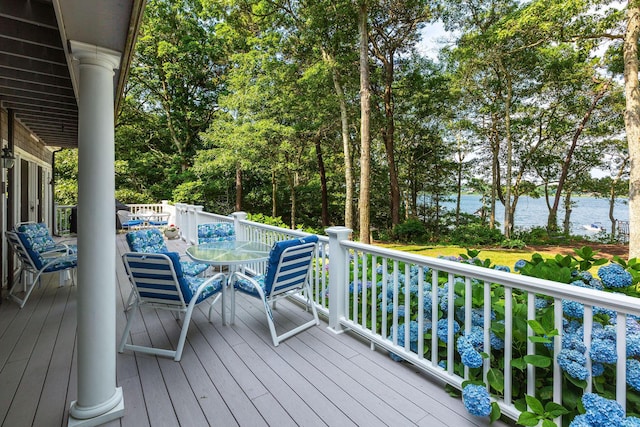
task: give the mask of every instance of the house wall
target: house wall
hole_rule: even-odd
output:
[[[54,150],[31,136],[31,132],[16,120],[14,124],[14,132],[13,153],[16,159],[14,167],[8,171],[2,169],[2,205],[0,209],[0,224],[2,231],[13,228],[16,222],[31,221],[45,222],[50,228],[53,224],[52,211],[53,196],[51,183],[53,177],[52,164]],[[0,139],[3,147],[8,146],[8,112],[0,108]],[[3,237],[1,246],[2,254],[2,286],[6,288],[8,267],[6,242]],[[8,223],[8,197],[13,199],[13,207],[12,224]]]

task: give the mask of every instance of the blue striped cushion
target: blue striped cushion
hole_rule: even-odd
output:
[[[315,243],[319,240],[316,234],[304,237],[290,240],[275,242],[271,249],[268,263],[264,282],[265,284],[264,289],[270,294],[280,258],[284,250],[290,247],[306,243]],[[291,265],[289,269],[297,267],[295,265]]]

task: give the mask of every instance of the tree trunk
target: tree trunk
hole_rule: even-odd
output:
[[[505,187],[506,191],[504,201],[504,210],[505,214],[504,221],[504,234],[506,239],[510,239],[513,224],[511,203],[512,177],[513,149],[510,128],[510,112],[512,96],[512,85],[510,75],[506,72],[505,72],[507,80],[507,95],[505,99],[505,115],[506,149],[506,168]]]
[[[623,161],[618,172],[616,176],[612,181],[610,186],[609,197],[609,218],[611,222],[611,234],[612,240],[618,237],[616,231],[617,220],[614,217],[614,211],[616,195],[616,187],[623,175],[627,164],[629,159],[627,156]]]
[[[394,71],[393,52],[389,52],[388,57],[384,59],[385,81],[384,100],[385,110],[386,126],[383,135],[388,166],[389,170],[390,186],[390,205],[392,226],[400,224],[400,194],[397,167],[395,161],[395,154],[394,139],[395,129],[393,99],[392,89],[394,76]]]
[[[368,13],[366,0],[361,0],[359,7],[358,25],[360,40],[360,87],[361,109],[361,163],[359,203],[360,241],[363,243],[370,243],[370,136],[370,91],[368,55],[368,38],[367,21]]]
[[[315,146],[321,185],[321,225],[326,228],[329,224],[328,198],[327,189],[327,182],[324,162],[322,154],[320,139],[319,135],[316,135],[315,140]]]
[[[333,84],[339,102],[341,122],[341,132],[342,138],[345,173],[345,211],[344,226],[353,230],[354,224],[354,187],[353,166],[351,154],[351,145],[349,131],[349,126],[347,110],[347,105],[342,87],[337,70],[334,65],[333,60],[329,54],[323,51],[323,58],[331,64]]]
[[[573,154],[577,146],[578,141],[599,101],[600,101],[607,91],[610,84],[606,83],[601,91],[597,93],[575,132],[574,132],[570,146],[562,165],[561,174],[559,179],[553,204],[550,210],[547,225],[549,232],[551,232],[557,229],[557,214],[559,207],[560,198],[567,178],[573,157]],[[565,235],[567,232],[565,228]]]
[[[490,140],[492,152],[492,180],[490,200],[490,209],[489,228],[494,230],[496,219],[495,215],[496,207],[496,202],[500,185],[499,160],[499,149],[500,147],[497,128],[497,120],[493,114],[492,117],[492,127],[490,135]]]
[[[296,209],[297,205],[296,192],[296,186],[297,180],[295,176],[290,176],[289,180],[290,190],[291,213],[290,224],[290,228],[295,231],[296,227],[296,213],[297,215]]]
[[[637,44],[640,31],[640,0],[629,0],[627,12],[628,19],[623,48],[626,108],[624,118],[630,158],[629,197],[629,258],[640,257],[640,98],[638,78],[638,49]]]
[[[572,195],[572,189],[568,188],[565,193],[565,199],[564,203],[565,209],[565,214],[563,224],[563,231],[565,236],[568,237],[570,234],[570,219],[572,211],[571,197]]]
[[[235,200],[235,211],[238,212],[242,211],[242,191],[243,193],[242,184],[242,170],[238,164],[236,167],[236,173],[235,184],[236,188],[235,195],[236,195]]]
[[[277,193],[277,187],[276,176],[275,171],[272,171],[271,175],[272,185],[272,213],[271,215],[274,219],[277,215],[277,199],[276,201]]]

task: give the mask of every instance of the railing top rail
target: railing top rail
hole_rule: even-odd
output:
[[[618,311],[640,315],[640,299],[633,298],[625,295],[585,288],[580,288],[567,284],[501,271],[453,261],[408,253],[396,250],[377,247],[352,241],[345,240],[340,242],[344,247],[365,252],[377,256],[392,258],[401,262],[410,263],[421,265],[437,270],[478,279],[486,282],[497,283],[510,288],[514,288],[558,298],[576,301],[590,305],[607,308]]]
[[[311,233],[306,232],[298,230],[286,229],[276,226],[269,225],[251,221],[249,220],[239,220],[242,225],[254,227],[270,231],[277,233],[289,234],[293,236],[303,237],[311,235]],[[328,242],[328,237],[324,236],[318,235],[319,241],[324,243]]]
[[[214,219],[225,222],[233,222],[234,220],[231,216],[227,216],[219,214],[211,213],[203,211],[198,213],[200,216]]]

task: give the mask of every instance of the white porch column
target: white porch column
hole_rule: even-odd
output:
[[[78,399],[71,403],[68,426],[96,426],[120,417],[125,413],[122,389],[116,386],[116,279],[114,141],[114,71],[119,65],[121,53],[71,40],[72,55],[79,61],[78,198],[77,339],[78,357],[77,367]]]

